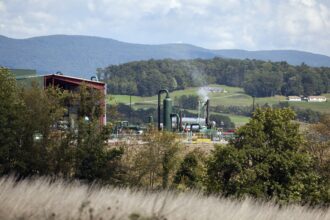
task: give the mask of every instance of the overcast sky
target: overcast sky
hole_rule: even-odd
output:
[[[0,0],[0,35],[16,38],[26,38],[35,36],[58,34],[90,35],[111,38],[126,42],[150,44],[175,43],[187,43],[211,49],[241,49],[254,50],[277,49],[295,49],[330,55],[330,0]]]

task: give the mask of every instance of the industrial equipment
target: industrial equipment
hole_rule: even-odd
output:
[[[166,93],[166,96],[164,100],[163,101],[163,129],[169,131],[173,130],[172,129],[171,112],[172,114],[172,101],[170,97],[169,98],[169,94],[168,90],[164,89],[158,92],[158,129],[161,130],[162,130],[161,123],[161,97],[162,93]]]
[[[157,122],[158,126],[158,130],[169,131],[178,133],[183,139],[183,141],[187,141],[190,143],[210,143],[214,141],[220,141],[224,139],[223,135],[221,130],[216,128],[216,125],[214,121],[210,121],[210,112],[210,99],[203,102],[200,102],[198,110],[198,117],[185,117],[183,114],[183,110],[176,110],[176,112],[173,111],[173,102],[167,89],[163,89],[158,91],[158,103],[157,114],[158,120]],[[122,136],[125,137],[138,136],[148,129],[152,128],[154,121],[153,117],[149,115],[148,120],[148,126],[142,127],[139,125],[132,125],[127,122],[129,121],[121,121],[116,124],[114,132],[117,138]],[[165,97],[161,98],[164,93]],[[230,136],[225,133],[228,136]]]
[[[170,98],[168,90],[164,89],[158,91],[158,129],[161,130],[180,132],[186,132],[199,133],[203,134],[209,138],[217,135],[218,133],[215,127],[215,122],[210,122],[209,117],[209,112],[210,100],[208,100],[202,105],[200,105],[202,109],[198,109],[199,112],[203,111],[204,118],[196,117],[198,118],[193,118],[183,117],[181,110],[177,113],[172,112],[172,99]],[[161,106],[161,95],[166,92],[166,96],[163,100],[163,109]],[[161,118],[163,119],[162,122],[164,123],[161,123]],[[161,108],[163,113],[161,115]]]

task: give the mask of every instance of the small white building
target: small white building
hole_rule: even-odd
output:
[[[289,101],[294,101],[298,102],[302,101],[301,97],[297,96],[288,96],[287,99]]]
[[[308,96],[307,99],[308,102],[326,102],[327,101],[326,97],[322,96]]]

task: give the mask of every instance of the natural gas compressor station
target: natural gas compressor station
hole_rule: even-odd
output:
[[[217,128],[216,123],[209,118],[210,113],[210,100],[200,101],[198,109],[198,117],[185,117],[181,109],[174,111],[173,108],[173,102],[167,89],[162,89],[158,91],[157,108],[157,125],[156,129],[160,131],[175,132],[181,138],[182,142],[194,144],[194,143],[199,144],[223,143],[224,144],[228,142],[228,140],[234,137],[234,131],[232,130],[224,132],[221,128]],[[133,125],[126,121],[122,121],[118,122],[114,130],[114,133],[112,137],[113,140],[125,139],[134,137],[138,138],[149,127],[155,125],[153,116],[146,116],[148,119],[148,126]]]
[[[183,113],[184,109],[179,109],[173,108],[173,102],[167,89],[162,89],[158,91],[157,108],[157,119],[156,124],[152,115],[146,115],[148,118],[148,123],[143,125],[134,124],[130,121],[117,121],[114,127],[112,134],[109,138],[109,142],[118,142],[130,140],[139,140],[148,129],[156,129],[160,131],[172,132],[176,133],[182,142],[194,144],[195,143],[226,143],[235,136],[234,130],[224,131],[216,125],[215,121],[210,121],[210,100],[208,99],[199,102],[197,117],[186,117]],[[49,74],[42,76],[38,76],[35,71],[29,70],[22,70],[16,69],[11,71],[13,71],[17,80],[22,86],[26,86],[30,85],[32,81],[38,83],[42,88],[46,88],[50,86],[55,86],[71,92],[76,92],[79,86],[84,84],[91,89],[98,90],[106,95],[106,84],[102,82],[98,81],[97,77],[91,77],[91,79],[84,79],[68,76],[61,73]],[[65,115],[60,127],[67,129],[76,129],[76,115],[78,107],[73,105],[67,107],[67,114]],[[99,118],[100,125],[106,125],[106,113]],[[97,102],[106,109],[106,102],[104,98]]]

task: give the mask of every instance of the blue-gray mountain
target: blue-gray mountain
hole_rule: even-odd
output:
[[[306,52],[289,50],[265,51],[225,50],[210,50],[186,44],[177,44],[149,45],[126,43],[110,39],[97,37],[81,36],[53,35],[23,39],[14,39],[3,36],[0,36],[0,65],[11,68],[25,68],[36,69],[40,72],[55,72],[59,71],[78,76],[88,76],[94,73],[98,67],[102,68],[112,64],[119,64],[134,61],[153,59],[162,59],[167,58],[178,59],[211,58],[216,57],[244,59],[255,59],[275,61],[285,61],[293,65],[299,65],[303,62],[311,66],[325,66],[330,67],[330,57],[323,55]]]

